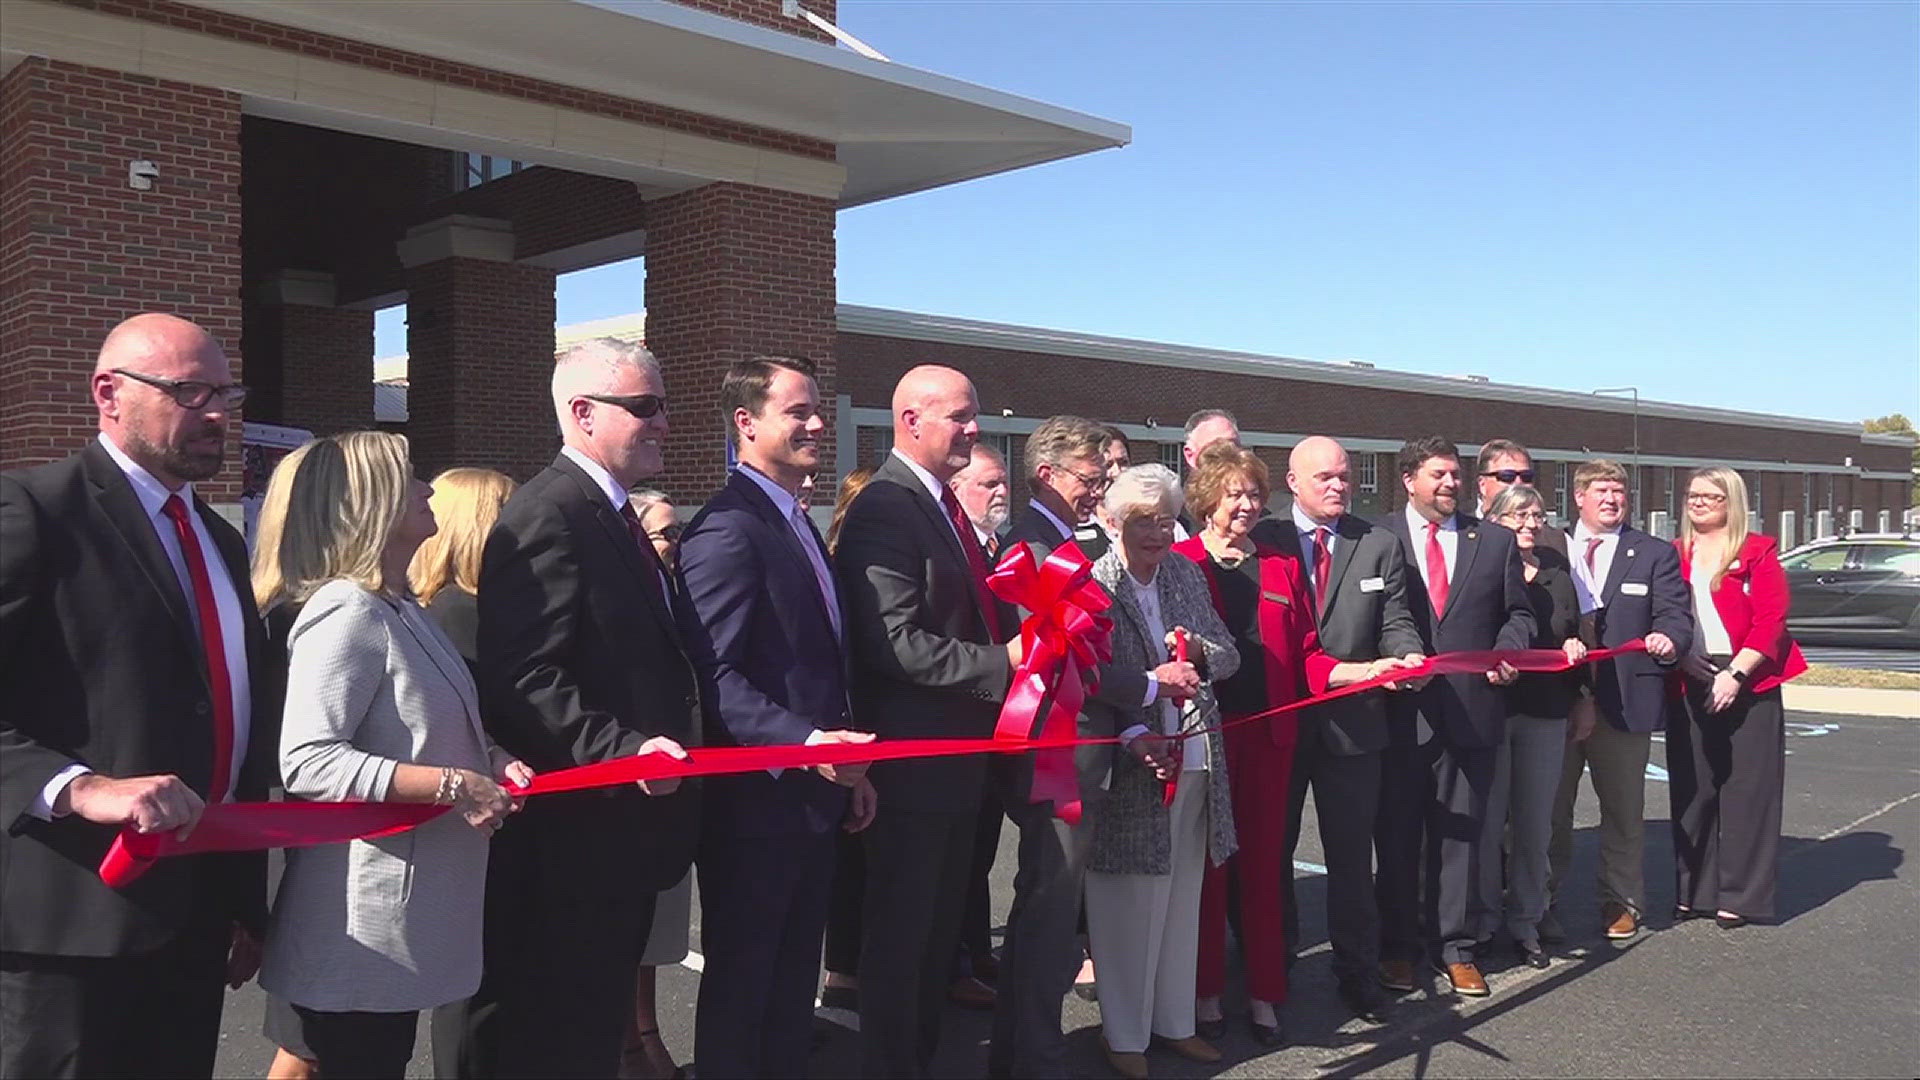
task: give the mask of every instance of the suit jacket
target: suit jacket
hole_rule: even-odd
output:
[[[264,931],[267,874],[264,853],[162,859],[132,885],[117,891],[102,885],[95,871],[116,832],[71,815],[43,822],[28,811],[51,778],[72,760],[113,778],[172,773],[205,796],[214,764],[212,698],[190,601],[129,480],[97,441],[63,461],[0,475],[0,681],[7,695],[0,726],[0,950],[72,956],[120,956],[158,948],[193,921],[230,917]],[[249,744],[233,797],[263,800],[273,779],[279,705],[272,678],[250,678]],[[246,548],[239,534],[196,497],[195,506],[239,595],[249,672],[269,666],[264,631],[251,596]]]
[[[1457,552],[1444,611],[1435,615],[1423,577],[1414,572],[1407,575],[1408,605],[1430,654],[1489,649],[1526,649],[1532,646],[1536,627],[1518,549],[1511,531],[1464,514],[1456,514]],[[1488,683],[1483,673],[1437,676],[1409,700],[1395,701],[1391,726],[1397,743],[1425,742],[1436,733],[1454,748],[1473,748],[1494,746],[1504,735],[1508,707],[1505,688]],[[1424,538],[1416,541],[1410,533],[1404,513],[1393,514],[1383,525],[1399,540],[1405,560],[1424,558]]]
[[[1335,660],[1360,662],[1427,651],[1408,607],[1409,579],[1401,546],[1387,533],[1352,515],[1343,515],[1334,526],[1336,535],[1326,596],[1313,596],[1317,617],[1319,647]],[[1318,740],[1327,752],[1343,756],[1379,751],[1387,745],[1389,693],[1366,693],[1307,709],[1299,714],[1298,740]],[[1255,541],[1278,549],[1281,554],[1301,561],[1300,574],[1311,593],[1312,571],[1300,558],[1300,537],[1290,515],[1260,522],[1254,529]]]
[[[1776,540],[1754,532],[1748,535],[1740,551],[1717,586],[1710,589],[1713,606],[1729,636],[1735,653],[1750,647],[1766,659],[1753,671],[1749,686],[1750,693],[1762,694],[1804,673],[1808,664],[1787,630],[1786,617],[1792,603],[1788,582],[1778,556]],[[1681,572],[1691,588],[1691,560],[1682,540],[1675,540]]]
[[[1111,662],[1097,667],[1097,681],[1077,718],[1078,735],[1083,738],[1107,738],[1120,734],[1112,725],[1118,715],[1113,709],[1138,708],[1147,694],[1148,668]],[[1098,799],[1108,787],[1118,748],[1112,744],[1078,747],[1074,750],[1082,802]],[[1064,539],[1051,522],[1028,506],[1008,530],[1004,547],[1027,542],[1037,560],[1044,561]],[[998,758],[993,766],[1005,798],[1015,807],[1030,800],[1033,771],[1033,755],[1017,755]],[[1096,703],[1108,704],[1112,709],[1095,708]],[[1081,548],[1090,560],[1097,561],[1097,557]],[[1022,618],[1029,613],[1022,609],[1019,613]]]
[[[651,736],[663,735],[690,746],[698,743],[700,709],[695,678],[661,582],[663,570],[651,548],[638,544],[595,480],[563,455],[510,497],[484,548],[480,583],[478,644],[484,721],[495,742],[539,772],[599,762],[633,754]],[[697,841],[699,782],[687,782],[671,795],[651,797],[632,785],[531,799],[509,827],[523,837],[539,831],[545,857],[572,864],[608,889],[664,891],[685,876]]]
[[[1603,606],[1591,613],[1594,638],[1600,647],[1614,647],[1657,631],[1670,638],[1681,656],[1688,652],[1693,632],[1690,590],[1681,570],[1678,554],[1670,543],[1630,527],[1623,527],[1599,598]],[[1665,728],[1665,675],[1669,669],[1644,652],[1602,661],[1594,667],[1595,697],[1601,716],[1617,728],[1639,734]]]
[[[913,471],[891,454],[848,508],[839,536],[836,565],[852,662],[854,715],[858,726],[886,738],[990,738],[1012,676],[1005,648],[996,642],[982,611],[978,585],[949,518]],[[868,772],[884,806],[920,811],[973,812],[980,802],[987,768],[981,755],[878,763]],[[1018,624],[1012,607],[996,602],[999,628],[1008,633]]]
[[[759,746],[802,744],[813,731],[851,727],[844,651],[837,639],[812,566],[791,525],[753,480],[735,471],[682,533],[678,568],[686,601],[680,608],[682,632],[701,684],[706,740],[710,745]],[[786,770],[777,778],[765,771],[706,779],[703,827],[710,833],[756,836],[831,832],[845,815],[849,791],[809,770]],[[829,566],[824,541],[809,523],[807,539]]]

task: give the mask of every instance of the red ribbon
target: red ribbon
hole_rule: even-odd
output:
[[[129,884],[157,859],[184,855],[299,847],[379,837],[407,830],[446,811],[444,807],[388,803],[222,803],[206,808],[189,838],[182,842],[175,833],[139,833],[123,827],[98,868],[103,881],[115,889]],[[873,743],[700,748],[689,750],[685,761],[655,752],[542,774],[516,795],[537,796],[654,780],[752,772],[770,768],[796,768],[983,753],[1036,753],[1036,790],[1040,759],[1063,754],[1070,768],[1075,747],[1117,744],[1118,738],[1079,739],[1070,726],[1068,738],[1019,738],[900,740]],[[1335,689],[1221,725],[1222,729],[1263,720],[1400,681],[1443,674],[1482,674],[1505,662],[1523,672],[1559,672],[1574,667],[1558,649],[1458,652],[1429,658],[1421,664]],[[1589,651],[1582,665],[1645,649],[1637,639],[1616,648]],[[1077,787],[1067,799],[1078,813]],[[1105,638],[1098,646],[1087,655],[1102,656]],[[1043,629],[1029,618],[1037,639]]]
[[[1036,564],[1031,547],[1021,542],[1007,551],[988,580],[988,586],[1001,599],[1031,612],[1020,628],[1022,655],[996,726],[995,738],[1025,746],[1037,741],[1067,743],[1077,738],[1077,719],[1089,690],[1097,685],[1097,665],[1110,659],[1111,620],[1103,614],[1112,604],[1107,592],[1091,579],[1092,561],[1070,540],[1054,549],[1043,563]],[[1073,825],[1081,819],[1079,784],[1073,748],[1034,752],[1030,802],[1053,802],[1055,815]]]

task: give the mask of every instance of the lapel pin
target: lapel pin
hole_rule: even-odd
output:
[[[1729,570],[1736,570],[1740,569],[1741,565],[1740,561],[1736,558],[1729,566]]]
[[[1467,539],[1475,539],[1477,535],[1475,531],[1469,530],[1466,534]]]
[[[1635,553],[1635,549],[1628,549],[1626,553],[1628,558],[1634,557]]]

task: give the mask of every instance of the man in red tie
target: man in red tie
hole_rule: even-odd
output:
[[[978,400],[971,381],[954,369],[928,365],[909,370],[893,391],[893,448],[843,518],[835,562],[845,610],[855,727],[876,732],[880,739],[990,737],[1019,655],[1014,613],[995,599],[986,586],[987,562],[968,518],[947,483],[968,463],[978,435]],[[986,760],[972,756],[880,763],[868,773],[883,809],[865,833],[867,862],[859,984],[863,1075],[892,1077],[925,1076],[938,1040],[986,778]]]
[[[0,719],[0,1008],[0,1076],[208,1076],[213,1068],[224,989],[253,976],[265,914],[265,856],[196,856],[162,861],[124,891],[107,889],[93,871],[118,829],[190,832],[208,803],[263,798],[275,775],[277,702],[255,699],[265,640],[248,581],[245,542],[192,488],[222,469],[231,413],[246,398],[220,345],[193,323],[165,314],[143,314],[123,322],[105,338],[91,384],[100,435],[74,457],[0,477],[0,679],[9,697]]]
[[[1393,990],[1412,988],[1415,962],[1427,957],[1459,995],[1484,997],[1489,991],[1474,958],[1476,931],[1469,914],[1481,859],[1499,857],[1481,843],[1482,824],[1494,775],[1496,748],[1504,737],[1507,708],[1503,689],[1518,673],[1503,662],[1491,671],[1436,677],[1417,694],[1390,704],[1392,715],[1376,841],[1380,860],[1376,886],[1382,916],[1381,981]],[[1428,436],[1403,444],[1397,462],[1409,504],[1387,522],[1412,570],[1408,588],[1410,611],[1432,653],[1527,648],[1535,630],[1518,549],[1512,532],[1459,511],[1463,483],[1457,446],[1441,436]]]

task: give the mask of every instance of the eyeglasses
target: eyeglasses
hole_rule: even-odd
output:
[[[1699,492],[1689,491],[1686,496],[1686,501],[1690,504],[1715,505],[1725,503],[1728,497],[1725,493],[1709,492]]]
[[[1136,527],[1170,533],[1174,532],[1177,524],[1177,518],[1169,516],[1154,516],[1143,514],[1127,520],[1126,525],[1130,527]]]
[[[1542,512],[1536,511],[1500,514],[1500,521],[1509,523],[1510,527],[1543,526],[1546,522],[1546,517]]]
[[[627,396],[584,394],[580,396],[588,400],[620,407],[638,419],[644,420],[667,411],[667,399],[662,395],[646,394]]]
[[[198,381],[170,380],[115,367],[110,372],[157,388],[168,394],[176,404],[185,409],[200,409],[206,407],[218,395],[223,409],[238,408],[248,396],[248,387],[237,383],[218,385]]]
[[[1110,483],[1110,478],[1103,473],[1097,472],[1090,476],[1062,465],[1051,466],[1075,478],[1092,491],[1097,492],[1104,490]]]
[[[1535,476],[1534,470],[1530,469],[1505,469],[1495,470],[1479,473],[1481,477],[1497,478],[1501,483],[1510,485],[1517,482],[1531,484]]]
[[[665,542],[676,542],[681,538],[684,526],[678,524],[671,524],[659,530],[647,532],[648,539]]]

